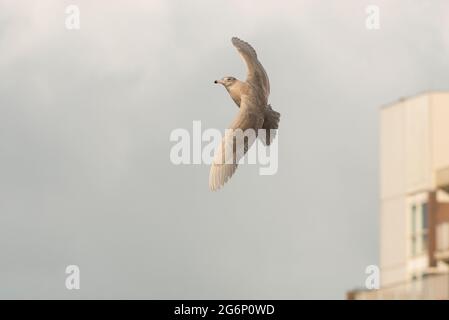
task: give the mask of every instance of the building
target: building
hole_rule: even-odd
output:
[[[363,290],[350,292],[347,297],[355,299],[449,299],[449,92],[432,92],[413,97],[382,108],[380,112],[380,257],[380,280],[381,286],[379,290]]]

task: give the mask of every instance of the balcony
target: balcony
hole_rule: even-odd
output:
[[[449,263],[449,209],[448,194],[442,191],[438,194],[437,198],[441,198],[437,202],[435,216],[435,245],[434,258],[438,261]],[[437,178],[440,188],[441,188],[449,183],[449,170],[443,170],[438,173]]]
[[[436,245],[435,258],[440,261],[445,261],[443,262],[449,263],[449,222],[445,222],[438,224],[436,227]]]

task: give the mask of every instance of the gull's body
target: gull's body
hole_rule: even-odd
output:
[[[232,130],[240,129],[244,131],[248,129],[252,129],[256,132],[260,129],[277,129],[280,115],[278,112],[272,110],[268,103],[268,99],[270,92],[270,86],[267,74],[257,57],[255,50],[247,43],[235,37],[231,39],[247,66],[247,78],[245,82],[238,80],[233,77],[226,77],[220,80],[216,80],[215,83],[220,83],[225,87],[233,100],[240,109],[237,116],[230,125],[231,130],[227,132],[221,143],[217,149],[214,156],[214,161],[211,167],[209,179],[209,188],[214,191],[222,187],[235,172],[239,161],[251,146],[254,141],[250,141],[243,146],[243,153],[239,154],[236,150],[235,141]],[[231,164],[223,160],[225,156],[225,151],[228,147],[232,148],[234,161]],[[269,146],[274,136],[268,135],[260,138]]]

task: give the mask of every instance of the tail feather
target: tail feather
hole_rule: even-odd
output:
[[[262,140],[265,145],[270,145],[271,143],[274,139],[276,135],[280,120],[280,113],[273,110],[271,106],[272,105],[268,105],[266,111],[265,110],[264,122],[262,128],[266,130],[265,135],[260,135],[261,140]],[[271,130],[275,130],[273,132],[269,131]]]

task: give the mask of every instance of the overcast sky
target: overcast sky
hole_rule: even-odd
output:
[[[449,3],[445,1],[316,1],[184,1],[0,0],[0,298],[257,298],[261,299],[344,298],[347,290],[364,285],[366,265],[378,264],[378,113],[380,105],[427,90],[449,90]],[[203,127],[224,130],[238,111],[224,89],[213,84],[213,80],[229,74],[244,80],[245,66],[229,41],[235,35],[253,44],[271,80],[271,104],[281,115],[279,138],[279,170],[275,176],[259,176],[257,165],[243,165],[225,188],[216,194],[208,191],[208,165],[174,166],[170,161],[170,132],[177,128],[192,129],[192,120],[201,120]],[[65,266],[74,264],[81,268],[81,290],[69,292],[65,287]],[[80,6],[81,30],[65,29],[65,7],[71,3]],[[367,4],[380,6],[380,30],[368,31],[365,26]]]

